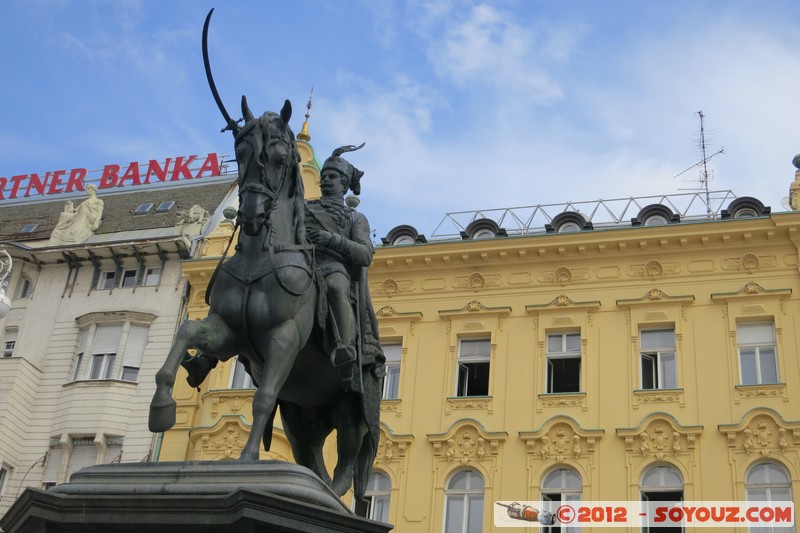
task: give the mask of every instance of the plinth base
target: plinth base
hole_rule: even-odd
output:
[[[121,532],[176,533],[184,531],[194,533],[229,532],[235,533],[256,532],[343,532],[386,533],[392,526],[356,517],[316,475],[304,467],[279,461],[231,462],[204,461],[200,462],[147,463],[102,465],[85,468],[73,475],[70,482],[47,490],[27,489],[0,521],[0,527],[5,533],[94,532],[112,533]]]

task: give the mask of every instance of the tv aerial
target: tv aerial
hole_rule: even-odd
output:
[[[699,178],[697,179],[701,191],[705,193],[705,197],[708,217],[713,219],[714,213],[711,208],[709,188],[709,182],[713,177],[713,172],[711,178],[709,175],[708,166],[708,162],[716,156],[724,153],[724,146],[709,156],[708,151],[704,121],[705,116],[702,109],[695,114],[699,117],[700,123],[700,129],[698,142],[701,156],[701,160],[689,167],[674,176],[676,178],[696,168],[700,168]]]

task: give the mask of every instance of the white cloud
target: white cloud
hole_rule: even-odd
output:
[[[444,25],[443,35],[432,35],[427,55],[441,78],[463,86],[489,86],[507,93],[522,95],[530,101],[548,102],[561,97],[562,91],[558,84],[542,65],[544,56],[565,58],[568,54],[564,30],[556,32],[557,40],[552,40],[518,24],[512,15],[485,4],[479,4],[467,10],[467,17],[460,17],[457,12],[451,13]]]

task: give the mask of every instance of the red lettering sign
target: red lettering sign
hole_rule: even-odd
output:
[[[196,155],[165,158],[163,164],[156,160],[149,160],[143,175],[144,167],[137,162],[130,162],[124,170],[117,164],[106,164],[99,173],[99,180],[96,176],[91,182],[96,183],[99,189],[118,188],[127,188],[166,182],[201,178],[205,175],[217,177],[220,173],[220,163],[218,153],[209,153],[202,162],[197,170],[190,168],[193,164],[198,163]],[[70,170],[61,170],[12,176],[11,178],[0,177],[0,200],[11,200],[20,198],[53,196],[64,193],[71,193],[85,190],[85,182],[90,172],[85,168],[75,168]]]

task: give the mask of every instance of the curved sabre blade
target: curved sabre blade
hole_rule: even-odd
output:
[[[215,101],[223,117],[227,123],[226,127],[221,130],[221,132],[228,130],[232,130],[235,134],[238,129],[237,123],[230,116],[226,110],[215,85],[211,71],[207,45],[208,29],[210,24],[210,20],[214,10],[213,7],[209,12],[205,20],[202,37],[202,50],[205,70],[209,86]]]

